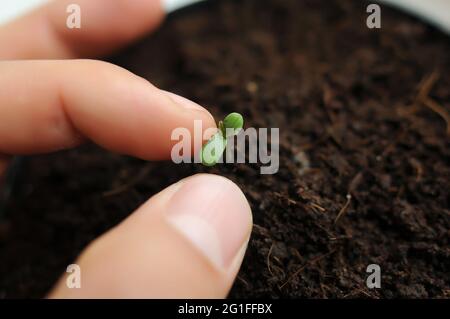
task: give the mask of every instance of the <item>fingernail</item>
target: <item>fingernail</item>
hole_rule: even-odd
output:
[[[165,94],[175,103],[187,109],[191,109],[205,111],[203,107],[196,103],[188,99],[168,91],[162,90],[161,91]]]
[[[232,181],[216,175],[203,174],[191,177],[185,180],[173,196],[170,201],[167,213],[167,219],[187,240],[217,267],[224,270],[228,269],[237,258],[242,257],[243,247],[247,244],[251,229],[252,223],[251,211],[248,202],[239,188]]]

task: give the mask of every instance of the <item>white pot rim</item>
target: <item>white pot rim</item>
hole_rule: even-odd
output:
[[[415,16],[430,24],[431,24],[440,29],[447,34],[450,35],[450,0],[375,0],[375,1],[395,7],[407,13]],[[205,0],[163,0],[167,12],[172,12],[184,7]]]
[[[436,27],[444,32],[448,35],[450,35],[450,0],[377,0],[381,3],[384,3],[391,6],[396,7],[407,13],[411,14]]]

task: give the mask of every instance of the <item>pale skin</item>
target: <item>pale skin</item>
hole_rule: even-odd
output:
[[[198,104],[156,88],[147,81],[117,66],[94,60],[74,60],[105,55],[156,29],[165,17],[159,0],[77,0],[83,11],[83,24],[80,30],[70,30],[65,26],[66,8],[72,1],[58,0],[0,28],[0,174],[4,174],[10,160],[14,155],[27,155],[51,152],[75,147],[89,140],[108,150],[149,160],[169,160],[172,144],[170,134],[176,127],[185,127],[193,131],[194,120],[202,120],[204,130],[215,126],[215,121],[209,112]],[[240,267],[251,231],[252,221],[251,210],[243,194],[233,182],[219,176],[203,174],[187,178],[153,196],[128,218],[89,245],[74,263],[80,265],[82,273],[82,288],[68,289],[64,273],[47,297],[53,298],[221,298],[226,297]]]

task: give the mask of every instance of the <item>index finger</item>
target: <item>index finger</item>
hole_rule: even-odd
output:
[[[85,60],[72,60],[68,61],[0,61],[0,153],[13,155],[49,152],[73,147],[88,139],[110,150],[131,155],[145,159],[168,159],[174,143],[171,138],[174,128],[185,128],[194,133],[195,120],[201,121],[203,131],[216,126],[214,120],[210,113],[198,104],[158,89],[145,80],[119,67],[104,62]],[[191,146],[195,137],[192,133]]]

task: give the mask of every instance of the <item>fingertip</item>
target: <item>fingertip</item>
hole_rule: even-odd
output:
[[[73,1],[69,0],[52,2],[42,8],[41,13],[37,12],[36,15],[47,16],[50,26],[53,30],[53,34],[56,35],[56,41],[67,47],[73,56],[86,57],[94,55],[103,55],[123,46],[139,38],[158,27],[164,19],[166,14],[161,0],[116,0],[112,4],[110,0],[99,0],[95,1],[87,0],[79,0],[77,3],[80,9],[81,17],[81,23],[80,28],[68,28],[66,19],[61,19],[61,15],[65,13]]]
[[[230,180],[222,176],[210,174],[198,174],[181,181],[182,186],[178,186],[177,190],[171,199],[167,211],[167,220],[193,244],[198,250],[202,252],[217,269],[227,272],[234,270],[233,264],[237,258],[241,258],[242,248],[247,245],[252,226],[252,218],[251,209],[245,196],[238,186]]]
[[[70,103],[65,103],[69,114],[77,128],[95,142],[111,150],[132,155],[149,160],[169,159],[174,143],[171,138],[174,130],[178,128],[186,128],[191,134],[192,141],[190,145],[195,145],[194,140],[197,133],[203,137],[203,132],[215,127],[215,122],[211,113],[197,103],[175,94],[159,89],[143,78],[136,75],[125,69],[109,63],[90,60],[79,60],[74,62],[74,73],[84,73],[79,76],[72,76],[65,80],[65,96]],[[201,122],[201,132],[196,132],[195,121]],[[96,106],[91,105],[95,98]]]

